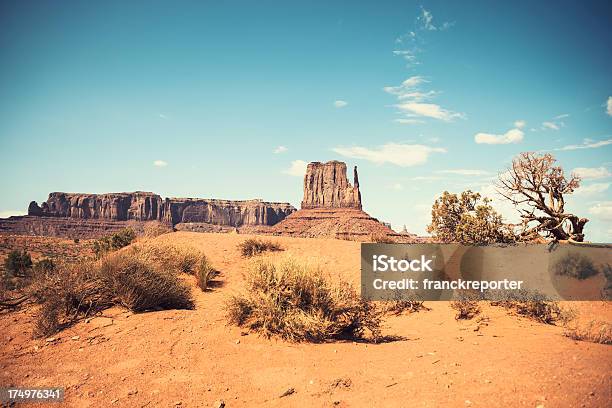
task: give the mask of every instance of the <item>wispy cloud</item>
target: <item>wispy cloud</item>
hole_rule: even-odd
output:
[[[612,116],[612,96],[609,96],[607,100],[607,106],[606,111],[607,115]]]
[[[426,163],[430,155],[434,153],[445,153],[447,149],[416,144],[408,144],[388,143],[374,148],[369,148],[357,146],[349,147],[338,147],[331,149],[335,152],[343,156],[355,159],[363,159],[378,164],[389,163],[404,167],[414,166]]]
[[[424,123],[424,121],[423,120],[415,119],[401,118],[397,118],[399,119],[395,119],[394,121],[401,124],[417,124]]]
[[[596,194],[601,193],[608,190],[610,183],[591,183],[593,184],[583,185],[576,189],[574,194],[581,195],[592,195]]]
[[[273,151],[274,154],[280,154],[285,152],[289,149],[286,147],[281,145],[281,146],[276,147]]]
[[[526,124],[526,121],[522,120],[518,120],[514,122],[514,124],[515,128],[520,129],[524,128]]]
[[[435,173],[445,174],[449,174],[467,176],[479,176],[490,175],[491,173],[487,171],[482,170],[470,169],[451,169],[447,170],[440,170]]]
[[[168,116],[162,113],[159,113],[159,118],[167,120],[165,119],[168,119]]]
[[[557,123],[546,121],[542,123],[542,125],[543,129],[558,130],[560,129],[560,127]]]
[[[156,160],[152,162],[155,167],[165,167],[169,164],[166,161],[162,160]]]
[[[434,18],[432,13],[421,6],[421,14],[417,17],[417,21],[419,24],[419,28],[429,31],[444,30],[448,29],[448,28],[452,27],[453,23],[447,22],[443,22],[440,26],[436,26],[433,21]]]
[[[561,119],[569,117],[570,115],[566,113],[567,114],[561,114],[554,117],[554,119],[558,120]]]
[[[523,131],[517,128],[515,128],[510,130],[503,134],[477,133],[474,137],[475,142],[479,144],[507,144],[518,143],[522,141],[524,137]]]
[[[559,151],[564,151],[584,149],[600,148],[612,144],[612,138],[604,140],[595,141],[591,139],[584,139],[583,144],[579,144],[569,145],[559,148],[552,150]]]
[[[440,105],[432,103],[424,103],[435,96],[437,92],[432,90],[428,91],[422,91],[419,86],[429,82],[424,78],[418,75],[410,77],[405,80],[398,86],[387,86],[383,88],[384,91],[397,97],[398,103],[393,105],[400,113],[404,115],[404,118],[394,120],[399,123],[407,124],[422,123],[415,118],[421,117],[430,118],[446,121],[451,121],[455,119],[464,117],[463,114],[444,109]]]
[[[608,177],[612,176],[612,174],[607,168],[602,166],[603,167],[591,168],[580,167],[573,169],[573,173],[579,176],[584,179],[599,179]]]
[[[336,100],[333,105],[337,108],[342,108],[347,106],[348,104],[349,103],[343,100]]]
[[[305,175],[307,166],[307,162],[306,162],[302,160],[293,160],[289,168],[282,171],[282,173],[298,177],[302,177]]]
[[[600,217],[605,220],[612,220],[612,201],[606,201],[598,203],[589,209],[589,213]]]

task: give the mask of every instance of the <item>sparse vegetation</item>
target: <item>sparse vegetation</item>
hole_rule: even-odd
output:
[[[7,274],[12,277],[23,277],[27,276],[31,269],[33,264],[30,254],[26,251],[12,250],[8,255],[4,263],[4,268]]]
[[[163,224],[159,222],[147,222],[144,227],[144,236],[148,238],[154,238],[158,236],[162,235],[166,233],[172,232],[172,227],[168,225]]]
[[[558,323],[565,324],[576,316],[572,310],[567,310],[561,309],[558,303],[550,299],[546,296],[536,291],[523,290],[504,294],[490,304],[503,307],[519,315],[527,317],[545,324],[554,324]]]
[[[189,309],[194,307],[189,288],[176,273],[164,269],[162,265],[140,259],[134,255],[135,251],[124,251],[106,255],[102,260],[75,264],[67,264],[56,267],[53,272],[45,275],[44,280],[33,285],[29,290],[32,295],[42,306],[38,315],[35,330],[36,336],[48,336],[81,319],[95,314],[114,305],[123,306],[135,312],[162,309]]]
[[[206,291],[208,288],[211,281],[218,273],[211,265],[206,257],[207,256],[202,255],[197,268],[196,272],[196,279],[198,287],[200,287],[202,291]]]
[[[405,312],[412,313],[418,312],[422,310],[432,310],[425,306],[423,301],[418,299],[415,297],[410,297],[404,296],[398,291],[392,300],[385,301],[383,305],[383,309],[386,314],[390,314],[398,316]]]
[[[482,312],[478,303],[478,297],[473,294],[469,293],[460,293],[457,299],[451,301],[451,307],[457,311],[455,318],[457,320],[470,320]]]
[[[556,275],[562,276],[566,276],[581,280],[597,275],[600,272],[589,258],[579,253],[569,253],[557,261],[553,267]]]
[[[252,257],[260,254],[267,251],[279,251],[283,249],[276,243],[269,240],[266,240],[254,238],[250,238],[246,240],[239,244],[239,248],[243,257]]]
[[[467,190],[458,195],[445,191],[434,203],[432,207],[432,222],[427,228],[428,232],[433,234],[436,240],[446,243],[455,242],[470,245],[483,245],[497,243],[510,243],[515,241],[515,237],[511,227],[503,222],[502,216],[493,209],[488,198],[482,198],[480,194]]]
[[[100,238],[94,241],[93,246],[95,254],[98,259],[110,252],[115,251],[131,244],[136,239],[136,234],[132,228],[125,228],[111,235]]]
[[[371,236],[371,241],[375,243],[386,243],[388,244],[397,242],[392,238],[392,237],[386,234],[382,233],[373,233]]]
[[[612,324],[606,322],[595,320],[589,321],[589,323],[582,327],[576,326],[569,328],[564,332],[564,335],[572,339],[579,341],[585,341],[602,344],[612,344]]]
[[[362,299],[350,285],[344,282],[333,286],[323,275],[320,270],[290,261],[286,261],[278,265],[267,262],[256,262],[247,276],[245,292],[231,298],[226,306],[229,323],[255,331],[266,337],[276,336],[286,340],[297,342],[303,341],[320,342],[343,338],[362,338],[367,328],[376,341],[380,336],[381,314],[372,302]]]

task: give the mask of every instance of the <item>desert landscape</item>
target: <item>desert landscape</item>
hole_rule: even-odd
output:
[[[612,319],[610,302],[561,302],[558,309],[572,313],[571,321],[552,320],[548,322],[487,301],[465,303],[469,316],[459,317],[460,305],[441,301],[399,305],[377,301],[381,314],[379,336],[367,334],[310,341],[290,341],[235,324],[227,317],[230,299],[246,289],[249,271],[259,263],[297,262],[320,271],[329,283],[347,282],[355,288],[360,286],[360,246],[362,241],[387,240],[421,242],[424,238],[395,233],[362,211],[356,169],[354,188],[347,180],[344,162],[312,163],[304,179],[304,207],[272,227],[255,222],[244,227],[263,228],[261,234],[248,234],[230,217],[213,218],[228,229],[223,232],[172,231],[172,224],[143,224],[142,233],[130,244],[116,251],[129,257],[134,249],[203,254],[214,273],[203,289],[198,276],[179,274],[194,299],[188,310],[146,310],[138,313],[117,305],[80,315],[63,328],[46,335],[36,334],[42,306],[32,302],[2,308],[1,384],[65,387],[64,405],[78,407],[121,406],[215,407],[250,406],[421,406],[426,407],[451,406],[604,407],[612,399],[612,357],[608,344],[578,340],[577,330],[589,330],[594,318],[607,323]],[[68,240],[83,231],[79,228],[55,229],[53,236],[68,230],[68,237],[20,235],[9,232],[2,235],[2,256],[5,260],[12,249],[28,250],[34,262],[45,259],[78,264],[93,259],[100,250],[99,241],[87,234]],[[63,219],[85,223],[101,219],[131,227],[142,221],[101,215],[90,196],[85,201],[80,194],[67,203],[44,208],[69,208],[65,213],[48,217],[57,224]],[[241,248],[253,239],[270,246],[247,255]],[[17,219],[17,223],[44,220],[40,214]],[[15,225],[10,218],[1,225]],[[103,235],[117,229],[103,228]],[[189,206],[183,213],[195,214]]]

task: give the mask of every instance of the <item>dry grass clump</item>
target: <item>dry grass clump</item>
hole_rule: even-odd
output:
[[[575,326],[565,331],[564,335],[572,339],[580,341],[585,341],[602,344],[612,344],[612,324],[605,322],[596,320],[592,320],[584,327]]]
[[[422,310],[432,310],[425,306],[423,301],[412,296],[407,296],[403,295],[398,291],[392,300],[385,301],[383,305],[383,310],[385,314],[390,314],[398,316],[402,314],[407,311],[409,313],[414,313],[418,312]]]
[[[143,229],[143,233],[144,237],[149,238],[154,238],[159,236],[173,231],[172,227],[163,223],[154,221],[155,222],[149,222],[144,225]]]
[[[568,253],[556,262],[553,267],[556,275],[562,276],[566,276],[581,280],[597,275],[599,271],[592,261],[586,256],[579,253]]]
[[[320,270],[290,261],[286,261],[277,265],[267,262],[255,263],[247,276],[246,289],[243,293],[231,298],[226,306],[229,323],[250,329],[268,338],[275,336],[290,341],[299,342],[304,341],[319,342],[345,338],[362,338],[367,328],[376,341],[380,336],[381,315],[372,302],[362,299],[348,283],[344,282],[334,286],[324,278]]]
[[[459,293],[458,299],[451,301],[451,307],[457,311],[455,318],[457,320],[469,320],[480,314],[481,310],[477,300],[479,300],[477,296],[473,294],[468,292],[469,293]]]
[[[268,251],[281,251],[282,249],[279,244],[272,241],[254,238],[249,238],[238,245],[241,252],[242,256],[247,257],[251,257],[262,253]]]
[[[136,238],[136,232],[131,228],[125,228],[115,233],[102,237],[94,241],[93,246],[95,254],[98,259],[110,252],[118,250],[131,244]]]
[[[379,233],[372,233],[371,236],[371,242],[376,243],[385,243],[389,244],[396,243],[395,239],[388,235],[387,234],[378,232]]]
[[[207,256],[202,255],[197,268],[195,272],[197,285],[201,288],[202,291],[206,291],[208,289],[211,282],[218,274],[218,272],[211,265],[206,257]]]
[[[135,312],[164,309],[192,309],[194,306],[189,287],[175,274],[166,272],[156,264],[144,261],[133,256],[133,252],[125,251],[108,255],[100,261],[77,264],[58,265],[51,273],[47,273],[39,282],[31,286],[31,295],[42,305],[36,321],[35,336],[47,336],[73,324],[79,320],[95,314],[114,305],[123,306]]]
[[[172,245],[152,243],[147,243],[141,245],[137,244],[129,248],[131,252],[132,256],[143,261],[156,264],[165,271],[171,273],[179,273],[194,274],[197,268],[198,263],[202,257],[202,253],[190,247],[184,248],[180,248]]]
[[[499,298],[491,302],[492,305],[503,307],[521,316],[527,317],[545,324],[554,324],[558,323],[565,324],[576,316],[574,311],[561,309],[558,303],[550,299],[546,296],[536,291],[522,290],[500,295]]]

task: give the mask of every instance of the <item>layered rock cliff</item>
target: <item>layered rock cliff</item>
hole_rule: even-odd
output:
[[[36,202],[31,202],[28,209],[28,215],[32,216],[117,221],[160,221],[173,225],[181,223],[205,223],[238,227],[245,225],[274,225],[296,210],[293,206],[287,203],[271,203],[260,200],[245,200],[241,201],[185,198],[169,198],[163,199],[157,194],[145,192],[96,194],[84,194],[55,192],[50,194],[48,200],[39,206]]]
[[[354,185],[350,184],[347,178],[347,168],[345,162],[333,161],[324,163],[314,162],[308,164],[303,186],[304,197],[301,206],[302,209],[322,208],[351,208],[360,209],[362,208],[357,169],[357,167],[354,168]]]

